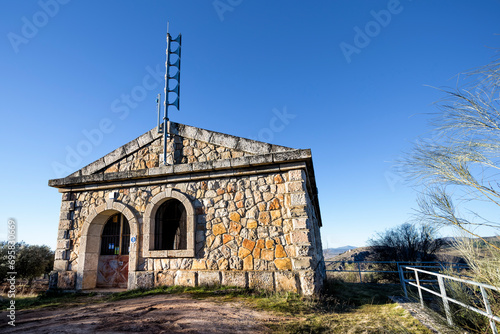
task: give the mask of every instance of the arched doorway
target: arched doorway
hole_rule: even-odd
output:
[[[129,287],[133,286],[133,278],[138,265],[138,248],[136,240],[139,238],[139,229],[136,216],[133,213],[126,205],[115,201],[108,201],[91,211],[82,228],[79,251],[76,289],[83,290],[96,288],[98,267],[101,248],[102,234],[104,226],[113,215],[118,214],[124,215],[127,220],[130,229],[129,248],[129,263],[128,267],[129,277]]]
[[[130,227],[127,219],[122,213],[116,213],[109,217],[104,226],[101,236],[99,259],[97,271],[97,279],[96,286],[99,288],[127,288],[128,280],[129,259],[130,247]]]

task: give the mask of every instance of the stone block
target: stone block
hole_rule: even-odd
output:
[[[237,147],[238,141],[238,137],[233,136],[221,133],[218,133],[214,132],[211,137],[211,141],[213,144],[233,149]]]
[[[174,174],[182,174],[191,172],[193,169],[193,168],[192,164],[177,164],[179,165],[174,165]]]
[[[304,206],[295,206],[291,208],[290,209],[288,215],[293,218],[298,217],[304,217],[308,215],[307,212],[307,208],[304,204]]]
[[[285,251],[283,246],[281,245],[276,245],[275,254],[275,258],[283,258],[287,256],[286,252]]]
[[[261,253],[261,257],[263,260],[272,261],[274,260],[274,250],[270,249],[262,249]]]
[[[62,249],[56,249],[55,254],[55,260],[67,260],[66,255],[66,250]]]
[[[250,162],[250,158],[245,156],[241,157],[231,159],[231,167],[241,167],[248,166],[250,165],[249,160]]]
[[[119,147],[105,156],[104,157],[104,161],[107,166],[108,166],[114,162],[125,156],[125,152],[123,148],[124,147]]]
[[[235,235],[238,235],[240,232],[243,226],[235,222],[231,221],[230,226],[229,234],[230,233],[231,233]]]
[[[211,286],[220,285],[221,283],[221,275],[219,271],[199,271],[198,274],[198,285],[201,286]]]
[[[204,142],[210,142],[211,140],[212,133],[213,132],[202,129],[198,129],[196,136],[194,139]]]
[[[309,236],[309,230],[295,230],[291,232],[291,242],[294,244],[306,244],[310,243]]]
[[[58,240],[65,239],[67,239],[69,234],[69,231],[67,230],[58,230]]]
[[[306,218],[296,218],[292,220],[294,230],[295,229],[304,229],[308,228],[308,219]]]
[[[138,143],[140,147],[144,146],[151,142],[152,141],[152,137],[150,132],[148,132],[144,134],[137,138]]]
[[[301,169],[296,169],[298,170],[293,170],[288,172],[288,180],[291,181],[298,181],[305,180],[306,178],[305,171],[304,171]]]
[[[70,220],[65,219],[61,219],[59,223],[59,230],[66,230],[71,229],[72,225],[72,221]]]
[[[273,158],[272,154],[265,154],[261,155],[258,155],[248,156],[248,162],[251,166],[255,166],[271,164],[273,159]]]
[[[148,289],[153,287],[154,283],[154,272],[150,271],[146,271],[144,272],[136,272],[136,278],[135,276],[136,283],[136,287],[139,288],[143,288]]]
[[[252,270],[254,269],[253,256],[251,255],[249,255],[243,259],[243,270]]]
[[[60,220],[70,220],[71,218],[71,216],[69,210],[61,210],[60,213]]]
[[[247,222],[247,226],[245,226],[249,229],[256,229],[258,225],[257,221],[253,219],[249,219]]]
[[[289,292],[298,293],[299,291],[300,281],[299,282],[296,276],[296,273],[288,271],[276,271],[275,274],[276,287],[276,291],[281,292]]]
[[[303,206],[307,205],[307,201],[305,193],[301,192],[303,193],[293,193],[290,195],[291,203],[289,203],[293,206]]]
[[[168,271],[164,271],[156,273],[156,281],[155,286],[172,286],[174,285],[175,271],[167,270]]]
[[[226,233],[226,229],[223,223],[218,223],[220,224],[215,224],[212,229],[213,234],[216,236],[221,234]]]
[[[163,269],[162,263],[161,259],[154,259],[155,260],[153,262],[154,266],[153,270],[156,271],[162,271]]]
[[[273,272],[267,271],[251,271],[253,272],[248,272],[249,284],[249,288],[257,289],[258,290],[273,291],[274,289],[274,277]]]
[[[92,289],[96,287],[97,277],[97,272],[95,271],[84,271],[83,274],[82,287],[80,288],[85,289]]]
[[[244,239],[242,245],[244,247],[251,251],[253,250],[256,244],[256,242],[252,240],[246,239]]]
[[[64,272],[59,272],[58,275],[57,288],[64,290],[74,290],[76,286],[76,272],[70,271],[62,271]]]
[[[185,286],[189,286],[193,287],[197,285],[197,273],[193,271],[190,271],[178,270],[175,275],[175,277],[174,281],[175,285]]]
[[[49,290],[53,290],[57,288],[58,276],[59,271],[51,271],[49,275]]]
[[[206,260],[204,259],[194,259],[193,262],[191,269],[194,270],[203,270],[207,269]]]
[[[249,249],[242,247],[240,247],[238,251],[238,256],[240,259],[244,259],[245,258],[251,254],[251,251]]]
[[[304,270],[311,269],[311,260],[313,260],[309,257],[304,257],[300,258],[294,258],[293,261],[293,268],[296,270]]]
[[[271,145],[267,143],[252,140],[243,138],[240,138],[236,147],[236,149],[240,151],[249,152],[255,154],[262,154],[269,153],[271,149]]]
[[[307,271],[303,272],[300,272],[299,275],[300,286],[302,295],[309,296],[313,295],[315,291],[315,283],[314,278],[315,276],[313,271]]]
[[[288,258],[280,258],[282,259],[278,259],[274,260],[274,264],[278,270],[292,270],[292,264],[290,259]]]
[[[68,262],[67,260],[63,260],[61,259],[57,260],[57,258],[54,262],[54,270],[59,272],[67,270]]]
[[[248,287],[248,283],[247,274],[246,272],[236,271],[223,271],[222,274],[222,284],[228,286],[234,286],[242,288],[244,288]]]
[[[181,135],[184,137],[192,139],[196,139],[197,132],[197,128],[192,126],[184,125],[181,130],[181,128],[178,129],[181,131]]]
[[[209,170],[213,169],[213,161],[207,161],[203,162],[195,162],[192,164],[193,168],[192,166],[193,171],[196,171]]]
[[[68,239],[64,239],[62,240],[58,240],[57,243],[57,249],[62,249],[66,250],[70,248],[70,240]]]
[[[184,258],[186,259],[182,259],[181,268],[182,269],[186,270],[187,269],[191,269],[191,268],[193,264],[193,259]]]
[[[123,147],[125,151],[126,154],[128,155],[132,153],[138,149],[139,147],[139,145],[136,139],[135,139],[130,142],[124,145]]]
[[[286,184],[286,188],[287,192],[291,193],[300,192],[304,192],[305,190],[305,186],[304,188],[305,183],[302,181],[291,181],[293,182],[289,182]]]
[[[225,169],[230,167],[231,165],[231,160],[229,159],[222,159],[224,160],[219,160],[213,161],[212,167],[217,170],[220,169]]]

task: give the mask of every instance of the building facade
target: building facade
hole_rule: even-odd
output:
[[[51,276],[51,287],[66,290],[76,290],[112,287],[133,288],[163,285],[228,285],[278,291],[289,291],[311,296],[321,288],[325,275],[320,234],[321,220],[311,152],[246,139],[171,122],[169,137],[166,144],[166,166],[163,162],[164,138],[155,128],[67,177],[48,181],[50,186],[58,188],[62,195],[62,200],[54,271]]]

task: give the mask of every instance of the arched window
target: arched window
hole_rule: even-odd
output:
[[[186,211],[182,203],[178,200],[172,198],[163,203],[158,209],[156,213],[155,220],[154,247],[155,250],[180,250],[187,249],[187,232]]]
[[[130,237],[130,230],[129,226],[128,221],[122,213],[118,213],[111,216],[107,221],[105,225],[102,233],[101,242],[101,255],[129,255]]]

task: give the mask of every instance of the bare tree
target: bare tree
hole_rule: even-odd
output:
[[[429,225],[422,225],[418,226],[409,223],[405,223],[401,225],[377,234],[375,238],[369,240],[368,245],[372,248],[374,259],[378,261],[409,261],[413,262],[420,261],[428,261],[435,260],[435,253],[440,250],[443,245],[443,240],[436,238],[437,232],[436,228]]]
[[[496,58],[491,64],[466,73],[463,87],[452,90],[444,90],[446,98],[438,103],[438,110],[432,123],[434,133],[432,138],[418,142],[402,162],[400,167],[407,178],[425,187],[418,201],[418,218],[423,221],[437,225],[451,225],[470,235],[481,239],[491,248],[500,250],[498,246],[475,233],[475,229],[479,226],[489,227],[500,233],[500,223],[483,218],[479,213],[471,211],[467,218],[460,215],[454,203],[458,200],[461,208],[471,201],[479,201],[489,203],[494,207],[500,207],[500,185],[497,181],[500,167],[500,58]]]

